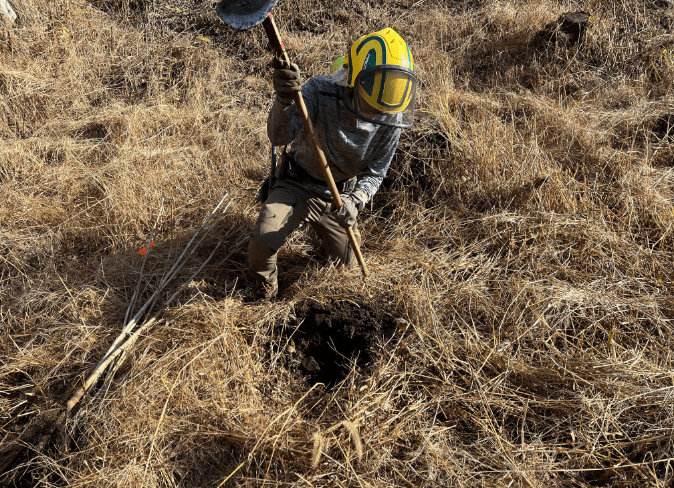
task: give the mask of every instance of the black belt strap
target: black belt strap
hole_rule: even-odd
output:
[[[299,183],[311,183],[317,185],[322,186],[327,188],[327,183],[323,180],[315,178],[312,176],[295,161],[290,153],[284,153],[282,158],[287,158],[283,165],[287,167],[287,173],[280,179],[290,179]],[[339,192],[351,191],[353,186],[353,178],[339,182],[336,182],[336,186]]]

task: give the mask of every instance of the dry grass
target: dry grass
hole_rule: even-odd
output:
[[[421,88],[416,128],[405,133],[388,179],[363,217],[364,255],[374,275],[364,285],[357,269],[334,269],[317,258],[315,237],[299,231],[282,251],[283,299],[265,308],[246,305],[245,244],[256,217],[255,191],[267,168],[266,111],[272,97],[263,30],[232,32],[218,22],[209,3],[99,2],[31,0],[16,6],[22,23],[0,31],[0,324],[0,438],[21,429],[32,416],[66,400],[117,336],[139,277],[142,248],[163,200],[167,210],[141,280],[146,300],[171,260],[226,191],[234,203],[202,253],[182,271],[189,277],[224,235],[224,247],[149,336],[141,340],[105,397],[90,400],[68,424],[68,450],[44,447],[5,475],[4,483],[26,486],[217,486],[227,478],[226,486],[541,486],[671,486],[674,467],[672,345],[674,242],[674,149],[667,125],[674,123],[673,13],[654,0],[299,1],[279,3],[276,15],[292,55],[308,76],[326,72],[331,61],[361,33],[390,24],[410,42],[419,68]],[[281,366],[277,337],[303,299],[324,301],[336,296],[383,309],[410,322],[404,340],[379,351],[371,377],[352,374],[336,389],[312,388]],[[581,8],[593,14],[585,41],[574,47],[532,45],[535,34],[562,12]]]

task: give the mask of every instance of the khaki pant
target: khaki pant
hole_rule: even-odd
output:
[[[327,257],[334,259],[337,263],[349,266],[355,263],[356,259],[347,237],[346,230],[339,225],[330,214],[331,203],[322,200],[286,180],[277,182],[260,212],[257,223],[249,241],[249,269],[258,281],[275,281],[277,277],[277,254],[291,232],[305,222],[309,223],[321,238]],[[361,237],[356,224],[353,229],[357,241],[360,246]]]

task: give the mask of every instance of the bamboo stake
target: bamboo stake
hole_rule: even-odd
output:
[[[138,339],[143,331],[147,329],[157,322],[161,314],[188,284],[201,272],[204,267],[210,260],[223,242],[221,240],[209,256],[194,274],[177,290],[154,316],[139,327],[122,343],[117,346],[103,361],[99,363],[89,376],[84,383],[66,404],[67,412],[70,412],[90,387],[97,382],[100,377],[111,363],[121,355],[124,357],[128,351]],[[114,367],[114,373],[121,367],[121,359]]]
[[[141,308],[122,331],[110,347],[97,366],[107,359],[108,355],[122,342],[127,334],[135,327],[145,311],[148,307],[161,293],[163,289],[173,276],[173,270],[177,267],[182,268],[183,263],[181,262],[186,252],[202,229],[206,226],[221,205],[228,194],[225,194],[221,200],[202,225],[196,232],[187,245],[165,278],[159,284],[157,288],[150,298]]]
[[[109,374],[112,375],[121,367],[126,356],[131,347],[136,341],[142,332],[158,321],[160,316],[178,296],[194,279],[203,269],[207,263],[211,260],[222,243],[221,239],[209,256],[192,276],[175,292],[173,294],[156,314],[149,320],[140,326],[120,347],[121,352],[118,360],[111,369]]]
[[[151,245],[153,241],[153,236],[157,228],[160,219],[163,212],[163,198],[162,203],[156,219],[152,230],[149,236],[145,247],[146,251],[141,264],[140,274],[137,285],[131,300],[124,319],[123,328],[125,328],[128,323],[128,320],[131,313],[138,297],[142,280],[144,268],[148,258],[150,251]]]
[[[191,250],[186,259],[183,259],[184,253],[187,249],[181,254],[180,262],[176,261],[174,265],[160,282],[162,289],[180,272],[185,264],[199,246],[208,235],[213,228],[217,225],[224,214],[231,204],[231,200],[215,220],[210,227],[204,233],[201,238]],[[160,293],[158,293],[149,299],[152,301],[148,310],[148,315],[150,314],[158,298]]]
[[[202,264],[196,272],[173,294],[156,314],[149,320],[142,324],[134,331],[143,314],[162,292],[165,287],[182,268],[188,259],[183,259],[186,253],[196,238],[216,213],[228,195],[226,193],[206,220],[195,233],[181,254],[148,301],[142,307],[123,329],[106,353],[80,387],[66,404],[66,411],[70,412],[77,404],[89,388],[98,381],[110,364],[131,347],[136,341],[141,333],[157,321],[159,316],[204,267],[208,263],[222,243],[222,239],[208,258]],[[206,231],[196,245],[192,248],[188,257],[192,255],[196,249],[220,219],[231,203],[231,200],[222,213]],[[121,365],[121,361],[114,365],[114,371],[118,370]]]

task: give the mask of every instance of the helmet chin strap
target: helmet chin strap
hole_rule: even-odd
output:
[[[345,91],[345,96],[343,96],[343,100],[345,103],[348,109],[355,114],[356,113],[355,108],[353,101],[353,99],[355,91],[355,87],[346,87],[347,89]]]

